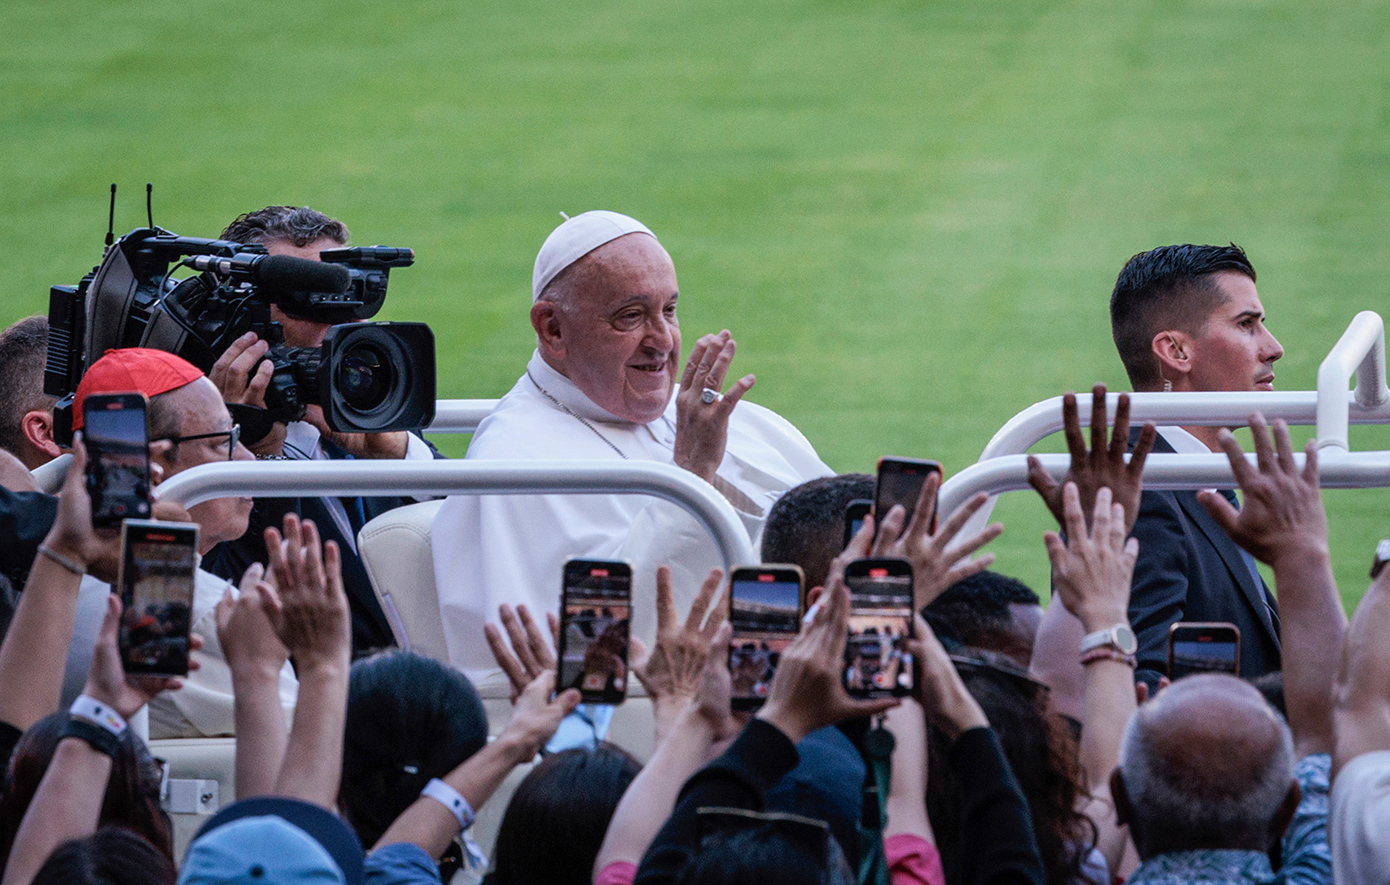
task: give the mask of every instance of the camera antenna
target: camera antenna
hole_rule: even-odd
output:
[[[147,216],[149,229],[156,230],[152,217],[152,183],[147,182],[146,188],[147,202]]]
[[[108,231],[105,238],[105,245],[108,247],[112,245],[114,241],[114,237],[113,233],[114,227],[114,210],[117,186],[115,182],[110,185],[110,199],[108,221]]]

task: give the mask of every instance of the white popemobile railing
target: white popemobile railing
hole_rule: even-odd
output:
[[[154,490],[155,498],[187,506],[214,498],[235,496],[274,497],[361,495],[377,494],[435,496],[462,494],[639,494],[661,498],[683,507],[709,530],[719,549],[726,571],[756,561],[747,531],[731,505],[712,486],[680,468],[655,462],[574,461],[557,464],[528,461],[479,461],[451,460],[389,462],[361,461],[220,462],[193,467],[166,480]]]
[[[437,400],[435,418],[426,431],[430,433],[472,433],[497,404],[497,399],[454,399],[452,400]]]
[[[1329,487],[1390,487],[1390,476],[1383,467],[1390,459],[1390,452],[1348,453],[1348,423],[1390,423],[1390,390],[1386,382],[1384,323],[1377,313],[1365,310],[1356,315],[1320,366],[1317,391],[1251,393],[1245,392],[1167,393],[1143,392],[1130,394],[1132,427],[1151,421],[1160,425],[1243,426],[1257,409],[1270,421],[1281,418],[1290,424],[1316,424],[1322,485]],[[1061,396],[1034,404],[1013,417],[990,440],[977,463],[961,471],[941,485],[940,511],[947,514],[978,492],[997,493],[1027,488],[1025,452],[1036,442],[1063,429]],[[1226,456],[1153,454],[1145,462],[1144,484],[1149,488],[1198,488],[1234,484]],[[1068,469],[1069,455],[1038,455],[1042,464],[1054,478],[1060,479]],[[1089,426],[1091,395],[1077,394],[1078,412],[1083,427]],[[971,527],[981,527],[988,519],[993,500],[971,520]],[[1119,394],[1107,394],[1107,414],[1112,420]],[[1349,393],[1348,384],[1355,375],[1357,388]]]

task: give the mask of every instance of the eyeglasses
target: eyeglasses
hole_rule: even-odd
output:
[[[1034,698],[1046,698],[1050,693],[1050,685],[1032,677],[1027,670],[1005,656],[979,649],[972,649],[970,654],[950,654],[949,658],[955,664],[957,671],[972,671],[992,674],[1012,683]]]
[[[234,424],[230,430],[202,434],[174,437],[164,437],[169,441],[175,444],[206,439],[227,438],[227,460],[232,460],[241,436],[241,424]]]

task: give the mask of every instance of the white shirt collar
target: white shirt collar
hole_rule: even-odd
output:
[[[615,415],[596,404],[568,378],[553,368],[535,351],[527,366],[527,371],[535,385],[541,388],[543,400],[546,393],[577,415],[587,420],[630,427],[638,426],[632,422]]]
[[[1176,454],[1212,454],[1212,450],[1207,445],[1180,426],[1163,426],[1157,428],[1158,433],[1173,449]]]

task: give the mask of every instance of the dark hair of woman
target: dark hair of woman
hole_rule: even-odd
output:
[[[1076,885],[1089,882],[1082,869],[1098,836],[1094,824],[1077,809],[1077,799],[1086,793],[1075,737],[1062,721],[1046,713],[1046,694],[1011,662],[988,656],[980,667],[956,664],[965,685],[978,702],[996,733],[1029,805],[1035,833],[1049,885]],[[960,843],[960,789],[947,761],[950,743],[939,731],[929,729],[927,809],[938,844],[948,885],[961,883],[961,854],[971,848]]]
[[[35,875],[31,885],[174,885],[178,873],[169,857],[140,836],[122,827],[108,826],[85,838],[66,842],[58,846]]]
[[[397,817],[414,802],[430,779],[441,778],[487,744],[487,717],[476,689],[462,673],[427,657],[405,651],[388,651],[358,661],[351,667],[339,802],[345,817],[369,849]]]
[[[143,837],[172,862],[172,831],[170,819],[160,806],[159,795],[161,771],[143,742],[128,729],[121,741],[106,788],[97,826],[124,827]],[[14,750],[6,776],[4,793],[0,798],[0,865],[7,863],[10,851],[25,813],[56,750],[60,731],[68,719],[69,713],[61,712],[44,717],[26,731]]]
[[[700,849],[681,872],[676,885],[742,885],[753,881],[762,885],[854,885],[857,881],[829,828],[822,824],[818,827],[775,820],[761,822],[747,821],[706,834],[701,840]]]
[[[591,750],[573,749],[547,756],[518,785],[500,823],[493,859],[493,870],[484,881],[490,885],[589,885],[592,867],[618,802],[642,766],[634,757],[615,745],[603,743]]]

